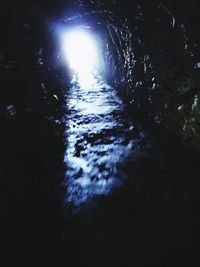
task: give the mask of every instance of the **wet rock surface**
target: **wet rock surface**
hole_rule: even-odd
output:
[[[178,139],[155,127],[144,124],[142,128],[136,118],[129,117],[123,104],[118,98],[114,89],[107,85],[98,77],[94,76],[92,80],[86,87],[79,84],[72,85],[67,98],[69,112],[67,116],[69,122],[66,129],[69,144],[65,156],[65,160],[68,170],[66,174],[67,191],[65,196],[66,206],[72,206],[73,213],[66,208],[66,219],[60,246],[60,260],[65,263],[69,263],[73,266],[84,266],[85,264],[95,266],[151,266],[152,262],[156,266],[174,266],[187,263],[193,266],[198,262],[197,257],[198,246],[196,242],[199,236],[198,227],[200,220],[198,209],[200,201],[198,191],[200,187],[199,180],[199,159],[184,149]],[[109,183],[110,179],[114,183]]]
[[[95,209],[87,208],[83,208],[81,212],[67,219],[66,224],[67,228],[64,232],[61,244],[63,256],[62,261],[67,252],[69,262],[72,262],[72,266],[87,264],[97,266],[114,266],[123,265],[150,266],[153,264],[159,266],[174,266],[187,263],[193,266],[198,262],[198,245],[200,216],[198,210],[200,200],[198,192],[200,187],[199,180],[199,161],[197,157],[193,156],[183,149],[178,141],[163,132],[151,129],[154,137],[148,140],[152,145],[145,154],[136,156],[134,160],[128,160],[123,164],[122,168],[128,177],[118,189],[113,191],[107,196],[102,195],[98,197],[98,205],[95,205]]]
[[[98,196],[107,195],[115,188],[120,187],[127,178],[126,174],[121,167],[128,160],[132,161],[136,158],[141,156],[148,148],[148,144],[141,146],[146,136],[139,127],[128,119],[128,115],[122,102],[113,88],[107,84],[97,75],[90,73],[85,74],[81,77],[74,77],[72,84],[67,96],[66,136],[67,140],[67,150],[65,155],[66,169],[67,167],[66,178],[66,184],[67,188],[66,199],[66,203],[70,203],[75,206],[88,202]]]
[[[162,141],[151,150],[151,156],[144,156],[134,162],[127,162],[125,170],[128,174],[129,179],[114,193],[105,198],[105,197],[100,198],[98,206],[95,211],[71,218],[68,222],[68,230],[63,237],[63,255],[67,252],[71,262],[75,265],[84,263],[96,266],[112,266],[133,264],[140,266],[151,266],[152,262],[159,265],[174,266],[180,263],[185,264],[185,262],[194,266],[198,261],[198,227],[200,220],[198,211],[199,199],[198,191],[199,187],[198,170],[198,160],[192,159],[180,149],[177,153],[178,144],[172,142],[176,149],[172,148],[170,144],[166,142],[166,139],[162,136]],[[167,157],[171,158],[170,162]],[[79,255],[77,259],[75,255]]]

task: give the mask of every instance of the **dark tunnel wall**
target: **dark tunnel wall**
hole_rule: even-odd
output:
[[[0,142],[1,147],[0,158],[1,178],[0,182],[1,198],[1,227],[0,232],[1,240],[12,240],[9,248],[17,246],[18,240],[26,243],[27,239],[36,240],[40,238],[41,244],[47,240],[52,228],[60,222],[61,215],[60,204],[60,183],[64,175],[65,168],[63,161],[64,147],[63,126],[61,120],[63,113],[63,85],[57,75],[48,65],[46,49],[50,46],[47,22],[48,17],[42,8],[32,3],[23,4],[7,1],[1,10],[0,22],[1,32],[0,55],[0,81],[1,85],[0,100],[0,119],[1,123]],[[6,247],[6,243],[2,244]]]
[[[183,5],[178,1],[173,2],[166,1],[166,5],[162,2],[156,1],[149,7],[147,2],[143,1],[138,9],[137,14],[134,18],[131,29],[135,28],[135,33],[138,42],[135,50],[136,62],[135,71],[133,71],[135,80],[131,91],[135,100],[135,104],[145,110],[157,123],[161,123],[168,129],[181,137],[184,143],[195,149],[199,149],[199,58],[199,47],[200,43],[198,39],[197,29],[200,22],[199,10],[197,0]],[[142,85],[139,81],[142,81]]]

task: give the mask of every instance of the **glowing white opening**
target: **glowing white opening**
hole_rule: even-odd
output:
[[[92,37],[87,31],[82,29],[77,29],[79,30],[70,31],[65,34],[63,40],[63,50],[66,57],[67,62],[72,70],[76,71],[79,73],[91,72],[95,70],[98,66],[98,52],[97,45],[95,41]]]

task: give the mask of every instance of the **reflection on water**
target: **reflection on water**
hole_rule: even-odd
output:
[[[83,73],[78,76],[74,76],[70,90],[67,97],[67,102],[68,112],[67,117],[66,136],[68,143],[67,150],[65,156],[65,162],[67,167],[66,178],[67,191],[66,196],[66,202],[76,206],[88,201],[97,196],[109,194],[114,188],[119,187],[127,178],[125,173],[120,169],[120,165],[128,159],[132,154],[136,155],[138,153],[140,141],[145,136],[139,132],[137,138],[133,138],[135,135],[135,129],[133,125],[124,118],[124,111],[123,104],[116,94],[116,91],[111,87],[103,82],[97,75],[90,73]]]

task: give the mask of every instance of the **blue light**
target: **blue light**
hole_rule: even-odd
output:
[[[71,69],[79,74],[86,74],[92,72],[96,69],[98,68],[98,47],[95,39],[90,32],[86,29],[78,28],[74,28],[63,33],[62,36],[62,46],[63,54],[66,59],[67,64],[68,64]]]

